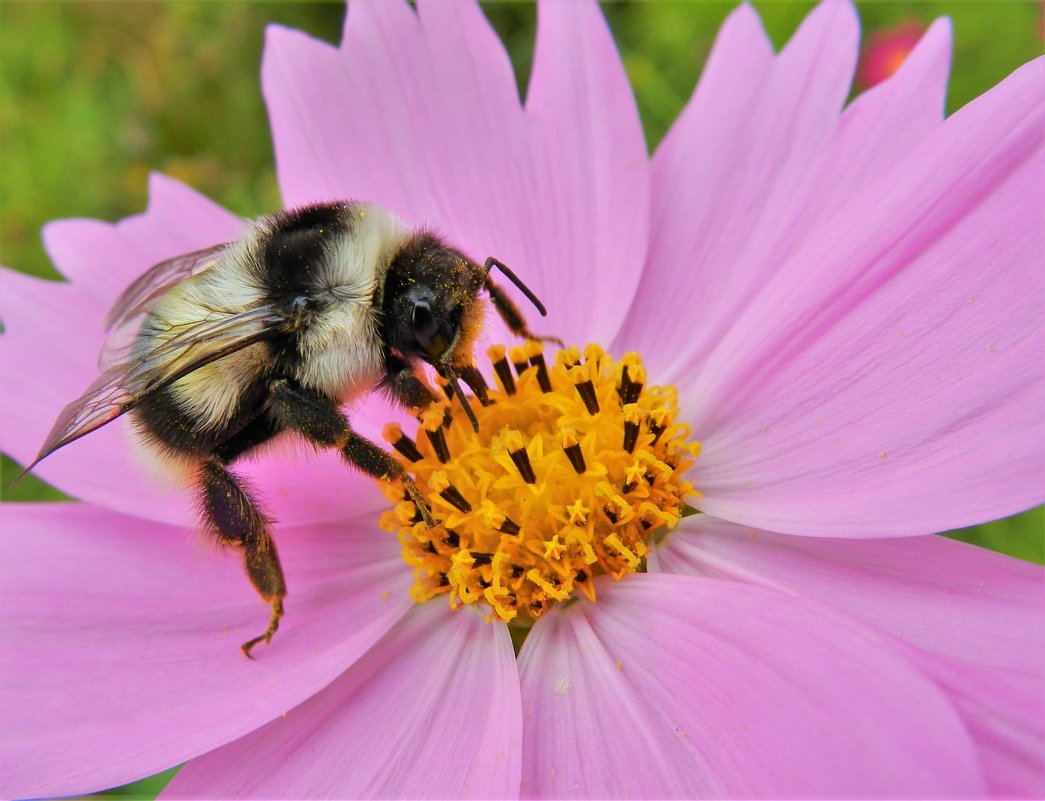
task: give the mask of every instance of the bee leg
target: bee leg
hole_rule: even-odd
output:
[[[546,341],[555,343],[562,347],[563,341],[557,337],[536,335],[530,331],[521,313],[512,301],[497,284],[487,277],[484,282],[484,287],[489,295],[492,303],[498,314],[513,334],[533,341]]]
[[[296,431],[313,443],[337,448],[347,461],[366,474],[378,479],[400,481],[429,528],[435,527],[435,523],[427,504],[411,478],[400,463],[380,447],[354,431],[334,400],[323,394],[303,387],[292,379],[277,379],[270,382],[270,411],[282,426]]]
[[[390,353],[386,358],[385,375],[381,382],[381,387],[385,389],[402,405],[408,409],[415,410],[422,410],[438,399],[430,388],[407,361]]]
[[[216,450],[203,466],[200,477],[201,505],[206,521],[221,541],[242,548],[248,577],[259,594],[271,607],[271,616],[267,630],[261,635],[246,642],[240,647],[249,658],[251,649],[261,641],[270,642],[278,627],[283,614],[283,600],[286,594],[286,584],[276,549],[268,530],[268,522],[246,488],[227,467],[227,462],[273,435],[275,431],[268,421],[259,421]]]
[[[482,406],[489,406],[492,402],[488,395],[488,386],[482,374],[474,364],[471,364],[456,368],[460,377],[470,388]]]

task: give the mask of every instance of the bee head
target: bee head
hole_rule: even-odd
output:
[[[428,362],[447,381],[463,407],[474,429],[478,431],[478,423],[457,378],[466,382],[482,403],[486,403],[485,384],[472,355],[473,343],[482,326],[482,305],[478,297],[480,289],[488,292],[494,308],[513,333],[534,340],[561,341],[553,337],[539,337],[530,332],[516,307],[489,278],[490,269],[497,268],[532,302],[542,316],[546,314],[545,307],[528,287],[507,267],[496,259],[488,258],[484,266],[479,266],[429,232],[420,232],[409,238],[395,255],[387,271],[382,302],[382,332],[384,345],[406,359]]]
[[[386,278],[383,303],[383,333],[385,344],[407,359],[418,359],[433,365],[439,371],[471,363],[471,343],[481,324],[481,305],[477,300],[486,271],[430,233],[422,232],[409,239],[392,262]]]

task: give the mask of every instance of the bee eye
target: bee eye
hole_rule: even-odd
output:
[[[413,308],[412,319],[412,328],[415,339],[426,351],[430,349],[434,338],[439,332],[439,325],[430,307],[427,302],[422,301],[415,304]]]

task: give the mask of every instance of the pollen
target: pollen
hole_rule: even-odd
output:
[[[385,490],[394,507],[382,516],[381,527],[399,536],[404,560],[413,570],[412,598],[419,603],[444,597],[455,610],[467,604],[485,604],[489,619],[525,626],[555,605],[582,598],[597,602],[595,579],[601,575],[617,580],[644,569],[651,543],[680,521],[689,499],[700,495],[685,477],[701,450],[688,425],[679,421],[676,389],[648,384],[640,356],[631,352],[616,361],[597,345],[561,349],[550,365],[539,342],[508,350],[496,345],[488,351],[497,386],[488,390],[484,403],[471,403],[480,427],[475,433],[457,397],[426,409],[413,440],[397,425],[386,426],[384,434],[430,507],[437,526],[428,529],[414,504],[394,485]]]

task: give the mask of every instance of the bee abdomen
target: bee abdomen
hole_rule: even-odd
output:
[[[203,390],[198,376],[194,373],[149,396],[132,413],[140,433],[146,440],[181,455],[192,456],[206,456],[262,412],[265,396],[265,376],[257,375],[244,389],[226,375],[227,387],[224,393]],[[211,387],[216,387],[216,382],[210,382]]]

